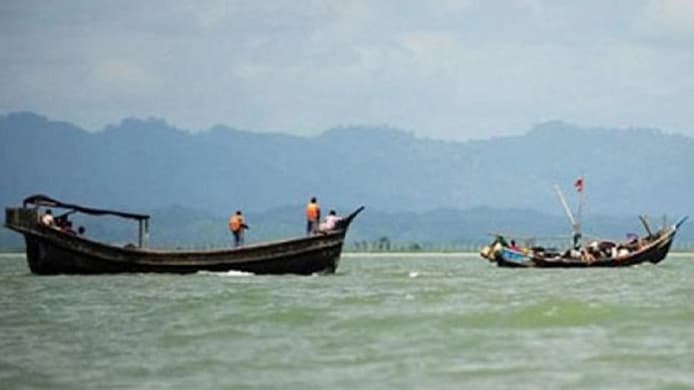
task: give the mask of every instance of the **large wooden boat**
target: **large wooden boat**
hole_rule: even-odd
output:
[[[666,258],[678,230],[688,217],[683,217],[673,225],[664,227],[655,233],[651,233],[649,229],[646,235],[639,237],[633,237],[626,242],[619,243],[611,241],[594,241],[583,247],[569,249],[561,253],[546,250],[542,247],[522,248],[509,247],[504,238],[497,236],[491,244],[482,250],[481,255],[501,267],[546,268],[575,268],[598,267],[620,267],[631,266],[643,263],[650,263],[657,264]]]
[[[7,208],[5,226],[23,235],[26,243],[26,255],[30,270],[36,274],[92,274],[157,272],[162,273],[191,273],[201,271],[239,271],[257,274],[297,274],[334,273],[337,268],[346,233],[353,219],[363,210],[363,205],[338,222],[335,229],[310,236],[245,246],[239,248],[201,251],[179,250],[159,250],[146,248],[149,220],[148,215],[93,208],[61,202],[44,195],[35,195],[25,199],[22,207]],[[39,220],[41,207],[51,207],[95,216],[110,215],[135,220],[139,223],[139,241],[137,246],[122,247],[67,233],[56,228],[42,225]]]

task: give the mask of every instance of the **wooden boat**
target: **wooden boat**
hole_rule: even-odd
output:
[[[609,241],[594,242],[585,247],[574,250],[568,250],[563,253],[550,253],[539,247],[524,249],[511,248],[503,244],[504,240],[498,237],[488,246],[482,250],[481,255],[501,267],[546,268],[575,268],[598,267],[620,267],[631,266],[643,263],[650,263],[657,264],[666,258],[676,234],[681,225],[686,221],[687,217],[683,217],[673,225],[652,233],[648,229],[648,234],[641,237],[636,237],[624,243],[617,243]],[[599,248],[606,248],[609,250],[603,250]]]
[[[260,244],[244,246],[239,248],[201,251],[177,250],[159,250],[146,248],[149,219],[148,215],[93,208],[61,202],[43,195],[35,195],[25,199],[22,207],[6,209],[6,227],[24,235],[26,244],[26,255],[30,270],[36,274],[92,274],[157,272],[162,273],[191,273],[201,271],[239,271],[257,274],[295,274],[334,273],[337,268],[346,233],[352,221],[365,207],[360,207],[337,223],[335,229],[310,236]],[[64,232],[55,228],[42,225],[39,221],[40,207],[52,207],[96,216],[109,215],[136,220],[139,224],[139,245],[130,247],[121,247]]]

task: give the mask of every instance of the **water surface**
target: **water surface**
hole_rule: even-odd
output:
[[[694,254],[674,254],[658,266],[647,265],[623,269],[554,270],[498,269],[471,254],[433,255],[343,256],[337,275],[315,277],[201,273],[193,275],[31,276],[23,255],[0,255],[0,382],[3,388],[265,388],[565,388],[694,388]]]

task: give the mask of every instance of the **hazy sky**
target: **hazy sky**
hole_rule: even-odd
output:
[[[583,125],[656,127],[694,136],[694,0],[457,0],[430,1],[408,0],[347,0],[187,1],[151,0],[49,1],[5,0],[0,2],[0,113],[28,109],[95,130],[129,116],[160,117],[177,126],[197,131],[220,123],[243,129],[311,134],[339,125],[386,125],[415,131],[418,135],[446,139],[481,138],[524,131],[539,122],[556,119]]]

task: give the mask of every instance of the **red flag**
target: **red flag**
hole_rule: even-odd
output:
[[[580,177],[575,181],[574,185],[576,189],[577,192],[582,192],[584,187],[584,182],[582,177]]]

